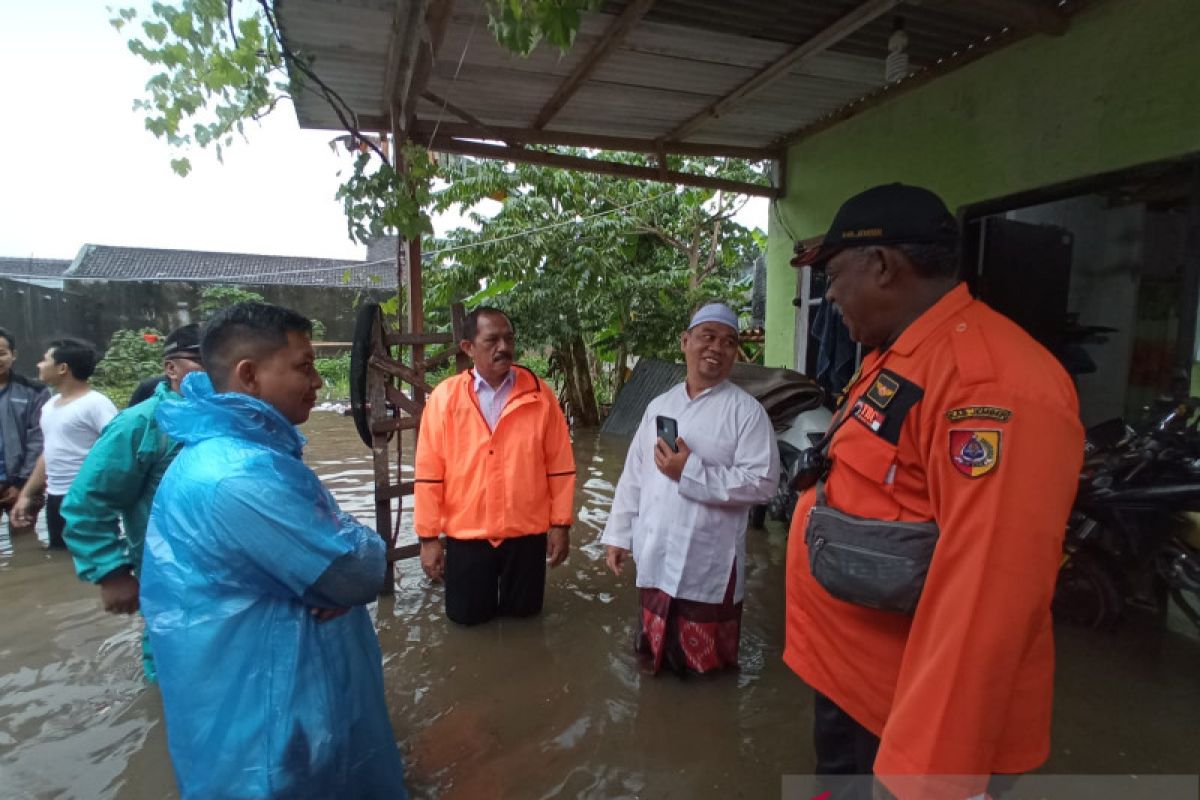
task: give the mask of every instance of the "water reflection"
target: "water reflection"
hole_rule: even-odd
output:
[[[740,672],[692,681],[645,675],[630,648],[637,603],[632,571],[618,579],[606,571],[599,539],[624,457],[625,440],[577,436],[578,514],[569,562],[549,573],[545,612],[539,619],[503,620],[476,628],[455,627],[444,618],[441,587],[427,582],[413,560],[398,565],[396,592],[376,605],[390,712],[407,759],[411,790],[416,798],[546,798],[550,797],[759,798],[779,796],[781,774],[811,771],[809,692],[781,663],[785,537],[781,529],[749,533]],[[101,613],[94,588],[75,580],[65,557],[45,554],[26,536],[0,572],[0,601],[7,617],[0,629],[0,797],[175,798],[157,695],[139,681],[138,622]],[[1200,689],[1193,675],[1200,653],[1195,640],[1133,625],[1118,636],[1067,630],[1061,635],[1053,771],[1195,771],[1190,722],[1200,707]],[[320,413],[304,429],[311,441],[305,456],[347,510],[373,523],[372,460],[347,419]],[[411,519],[404,514],[400,530],[411,537]]]

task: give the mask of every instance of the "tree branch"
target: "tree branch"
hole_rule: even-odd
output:
[[[673,248],[684,254],[689,253],[688,246],[681,241],[671,236],[664,231],[657,227],[646,223],[642,223],[634,227],[635,232],[654,235]]]
[[[239,42],[233,17],[233,7],[235,0],[226,0],[225,6],[226,4],[227,19],[230,33],[235,49],[239,46]]]
[[[296,55],[286,43],[279,29],[270,0],[257,0],[263,11],[272,35],[279,46],[286,62],[294,67],[318,87],[322,96],[330,106],[345,130],[352,134],[376,154],[386,164],[392,163],[387,154],[368,137],[361,132],[357,123],[357,116],[350,105],[334,90],[319,77],[304,60]]]
[[[715,271],[717,263],[717,255],[719,247],[720,232],[722,224],[718,219],[713,225],[710,246],[710,250],[705,268],[701,272],[701,280],[708,277]]]

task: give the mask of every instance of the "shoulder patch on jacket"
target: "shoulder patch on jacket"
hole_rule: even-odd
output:
[[[1012,417],[1012,410],[996,406],[964,406],[949,410],[946,414],[946,419],[951,422],[958,422],[969,419],[989,419],[1001,422],[1006,422]]]
[[[961,474],[971,478],[981,477],[994,470],[999,462],[1002,435],[1000,430],[964,429],[950,430],[950,461]]]

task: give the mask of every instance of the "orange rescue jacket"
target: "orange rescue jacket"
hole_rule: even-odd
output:
[[[553,391],[527,368],[517,366],[515,383],[494,431],[489,430],[476,398],[470,370],[441,382],[429,396],[421,419],[415,461],[414,527],[418,536],[426,539],[444,533],[453,538],[499,540],[548,531],[548,527],[571,525],[576,468],[567,424]]]
[[[1073,384],[1056,359],[1016,325],[972,297],[960,284],[909,326],[888,350],[867,354],[841,411],[849,416],[832,441],[826,495],[829,505],[851,514],[880,520],[937,521],[940,536],[916,613],[911,616],[859,607],[834,598],[811,576],[804,534],[815,492],[810,490],[799,500],[788,542],[785,662],[809,684],[882,739],[874,770],[899,798],[969,797],[984,787],[951,780],[944,794],[933,787],[946,781],[889,780],[887,776],[982,776],[1029,771],[1044,761],[1049,751],[1054,654],[1050,606],[1061,556],[1061,545],[1082,461],[1083,436]]]

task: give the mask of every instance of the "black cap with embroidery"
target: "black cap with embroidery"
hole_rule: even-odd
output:
[[[182,356],[199,356],[201,335],[199,324],[189,324],[173,330],[165,339],[163,355],[164,359]]]
[[[817,247],[805,248],[797,241],[796,255],[790,262],[797,267],[809,265],[819,267],[840,250],[851,247],[920,243],[954,243],[958,235],[958,224],[939,196],[927,189],[898,183],[875,186],[847,200],[838,211],[827,233]]]

